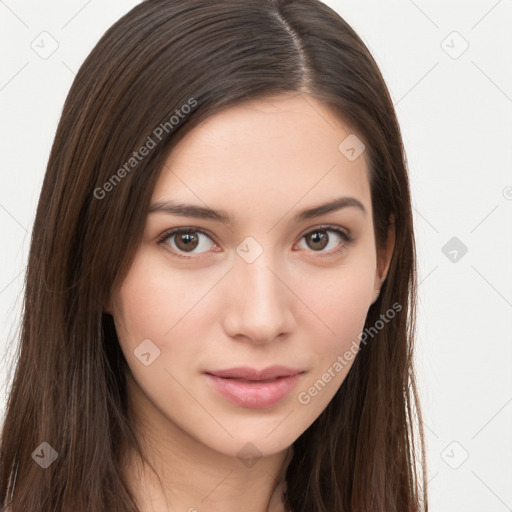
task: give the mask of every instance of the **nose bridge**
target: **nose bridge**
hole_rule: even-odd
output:
[[[232,336],[243,335],[250,338],[254,341],[265,342],[270,341],[280,334],[290,329],[291,312],[289,308],[290,295],[284,283],[285,279],[279,275],[281,267],[275,256],[274,250],[265,249],[253,239],[242,242],[238,247],[232,275],[232,285],[229,289],[229,309],[226,313],[227,323],[227,328]]]

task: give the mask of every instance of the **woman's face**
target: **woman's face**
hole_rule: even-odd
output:
[[[134,379],[131,389],[143,420],[163,435],[178,431],[184,439],[230,456],[257,456],[275,453],[291,445],[323,411],[341,385],[352,364],[369,306],[376,300],[391,253],[377,266],[367,162],[363,144],[325,105],[308,96],[296,94],[245,103],[212,116],[187,134],[172,151],[154,189],[143,239],[126,278],[113,298],[111,309],[119,340]],[[259,383],[207,375],[236,367],[249,367],[257,371],[275,365],[302,372],[297,376]],[[196,214],[206,208],[220,212],[231,220],[219,220],[219,215]],[[340,199],[339,208],[314,209]],[[174,228],[188,228],[188,233],[170,234]]]

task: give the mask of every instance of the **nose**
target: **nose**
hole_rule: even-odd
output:
[[[259,344],[269,343],[292,332],[295,322],[291,307],[294,294],[288,287],[283,271],[275,269],[275,265],[270,257],[264,252],[254,262],[248,263],[241,258],[237,258],[229,280],[224,315],[224,328],[227,334],[233,338]]]

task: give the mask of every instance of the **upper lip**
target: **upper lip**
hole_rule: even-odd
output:
[[[260,370],[249,367],[238,367],[221,370],[206,371],[208,374],[224,378],[238,378],[255,381],[271,379],[299,374],[303,372],[303,370],[294,368],[290,368],[278,365],[274,365]]]

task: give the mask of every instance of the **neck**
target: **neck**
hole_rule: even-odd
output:
[[[263,456],[253,464],[246,465],[238,458],[217,451],[193,438],[159,411],[143,396],[142,391],[130,375],[128,382],[131,414],[134,421],[139,441],[143,450],[144,462],[131,448],[126,451],[123,466],[126,472],[126,479],[135,498],[140,512],[196,512],[203,510],[214,512],[285,512],[281,496],[286,488],[285,476],[287,467],[293,454],[293,446],[271,455]]]

